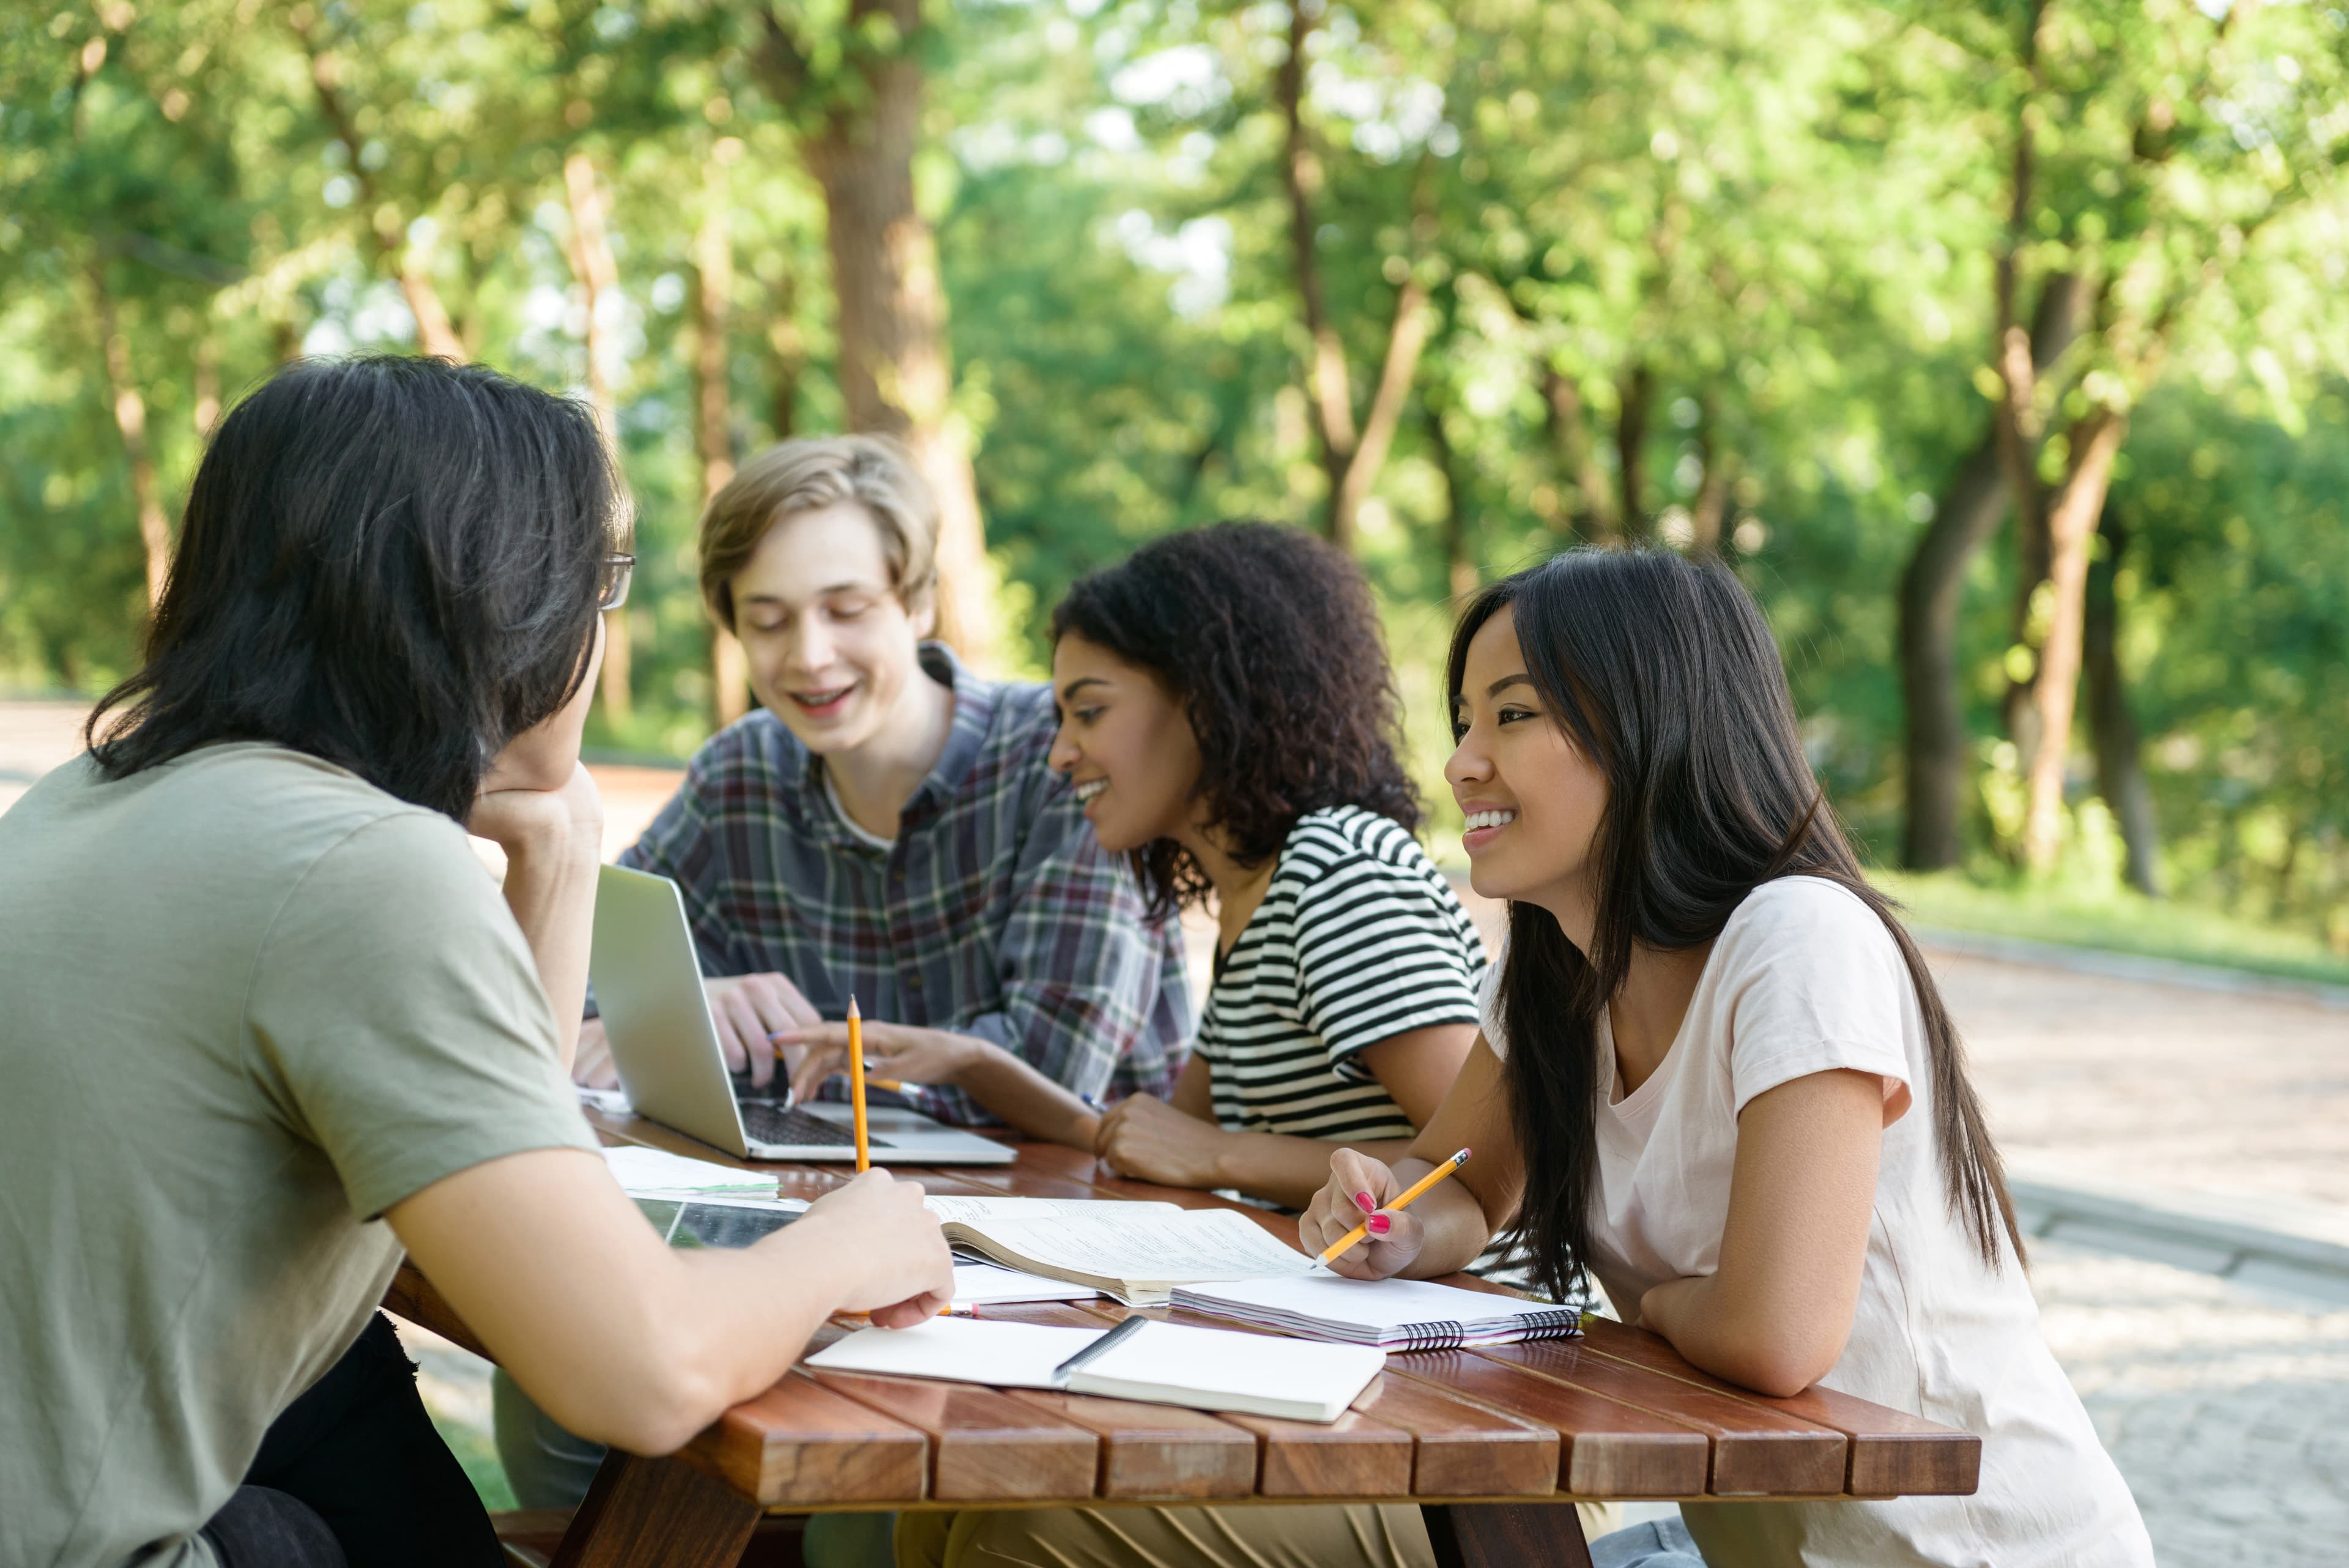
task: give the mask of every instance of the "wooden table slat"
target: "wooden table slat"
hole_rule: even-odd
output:
[[[1358,1412],[1411,1434],[1416,1443],[1410,1491],[1421,1497],[1518,1495],[1546,1496],[1555,1491],[1559,1472],[1560,1438],[1554,1428],[1500,1414],[1390,1369],[1375,1379],[1352,1407]],[[1390,1358],[1391,1369],[1407,1364],[1408,1356]]]
[[[1557,1484],[1560,1490],[1589,1498],[1681,1497],[1703,1493],[1708,1480],[1711,1444],[1707,1435],[1661,1416],[1465,1351],[1423,1351],[1394,1359],[1395,1375],[1423,1380],[1454,1397],[1469,1399],[1515,1417],[1547,1426],[1561,1436]]]
[[[1587,1324],[1587,1346],[1593,1352],[1717,1392],[1729,1394],[1846,1434],[1850,1443],[1845,1490],[1854,1496],[1966,1495],[1978,1489],[1982,1440],[1974,1435],[1831,1389],[1816,1386],[1792,1397],[1775,1398],[1744,1389],[1692,1367],[1660,1335],[1596,1318]]]
[[[926,1495],[930,1440],[922,1430],[794,1372],[761,1396],[734,1407],[690,1443],[686,1453],[763,1504],[917,1501]]]
[[[926,1433],[931,1449],[930,1496],[950,1501],[1081,1500],[1093,1497],[1099,1465],[1099,1438],[1092,1430],[1066,1422],[999,1390],[976,1385],[804,1369],[820,1385]]]
[[[1548,1340],[1479,1348],[1474,1354],[1527,1370],[1673,1420],[1704,1433],[1712,1441],[1712,1465],[1706,1490],[1715,1495],[1838,1494],[1845,1485],[1848,1442],[1844,1434],[1765,1407],[1748,1399],[1707,1389],[1588,1351],[1577,1340]]]

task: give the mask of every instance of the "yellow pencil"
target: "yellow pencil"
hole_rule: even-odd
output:
[[[1472,1149],[1464,1148],[1427,1174],[1391,1203],[1381,1206],[1388,1210],[1401,1210],[1460,1168],[1471,1157]],[[1367,1235],[1367,1222],[1358,1225],[1319,1254],[1319,1262],[1326,1267],[1334,1257],[1345,1252]]]
[[[848,1050],[856,1168],[861,1174],[870,1168],[864,1066],[862,1046],[861,1015],[856,1001],[852,993],[847,1009]]]

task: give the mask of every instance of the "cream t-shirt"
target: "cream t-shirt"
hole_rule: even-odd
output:
[[[1624,1096],[1605,1012],[1598,1021],[1599,1082],[1609,1086],[1596,1120],[1600,1179],[1591,1266],[1611,1298],[1628,1312],[1653,1284],[1715,1272],[1729,1200],[1740,1113],[1754,1097],[1802,1075],[1842,1068],[1881,1075],[1887,1120],[1863,1280],[1850,1338],[1822,1386],[1978,1434],[1984,1439],[1980,1487],[1972,1496],[1808,1503],[1719,1501],[1683,1505],[1682,1512],[1711,1568],[1800,1563],[1816,1568],[1878,1568],[1927,1564],[1960,1568],[2152,1568],[2151,1546],[2133,1499],[2040,1333],[2035,1300],[2010,1248],[1999,1271],[1987,1268],[1945,1202],[1927,1045],[1919,1002],[1897,943],[1872,910],[1851,892],[1818,877],[1789,877],[1757,887],[1734,911],[1714,944],[1676,1039],[1655,1074]],[[1500,965],[1485,985],[1486,1036],[1496,1054],[1507,1050],[1493,1008]]]

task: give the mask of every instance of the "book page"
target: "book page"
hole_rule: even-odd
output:
[[[1113,1209],[1133,1212],[1182,1213],[1176,1206],[1161,1202],[1129,1202],[1114,1199],[1071,1199],[1002,1197],[973,1197],[933,1194],[926,1197],[925,1207],[945,1223],[982,1224],[988,1221],[1012,1220],[1039,1220],[1061,1217],[1080,1217]]]
[[[1214,1281],[1307,1273],[1313,1269],[1313,1260],[1280,1243],[1247,1218],[1228,1210],[1181,1210],[1172,1205],[1115,1203],[1094,1205],[1105,1212],[1084,1211],[1043,1217],[990,1220],[973,1227],[1000,1247],[1047,1269],[1123,1281],[1164,1282]]]

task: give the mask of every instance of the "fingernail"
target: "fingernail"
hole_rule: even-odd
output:
[[[1366,1228],[1373,1235],[1384,1235],[1388,1233],[1392,1222],[1389,1217],[1381,1214],[1373,1214],[1366,1222]]]
[[[1374,1211],[1377,1207],[1367,1191],[1358,1191],[1354,1196],[1354,1199],[1361,1210],[1367,1213]]]

